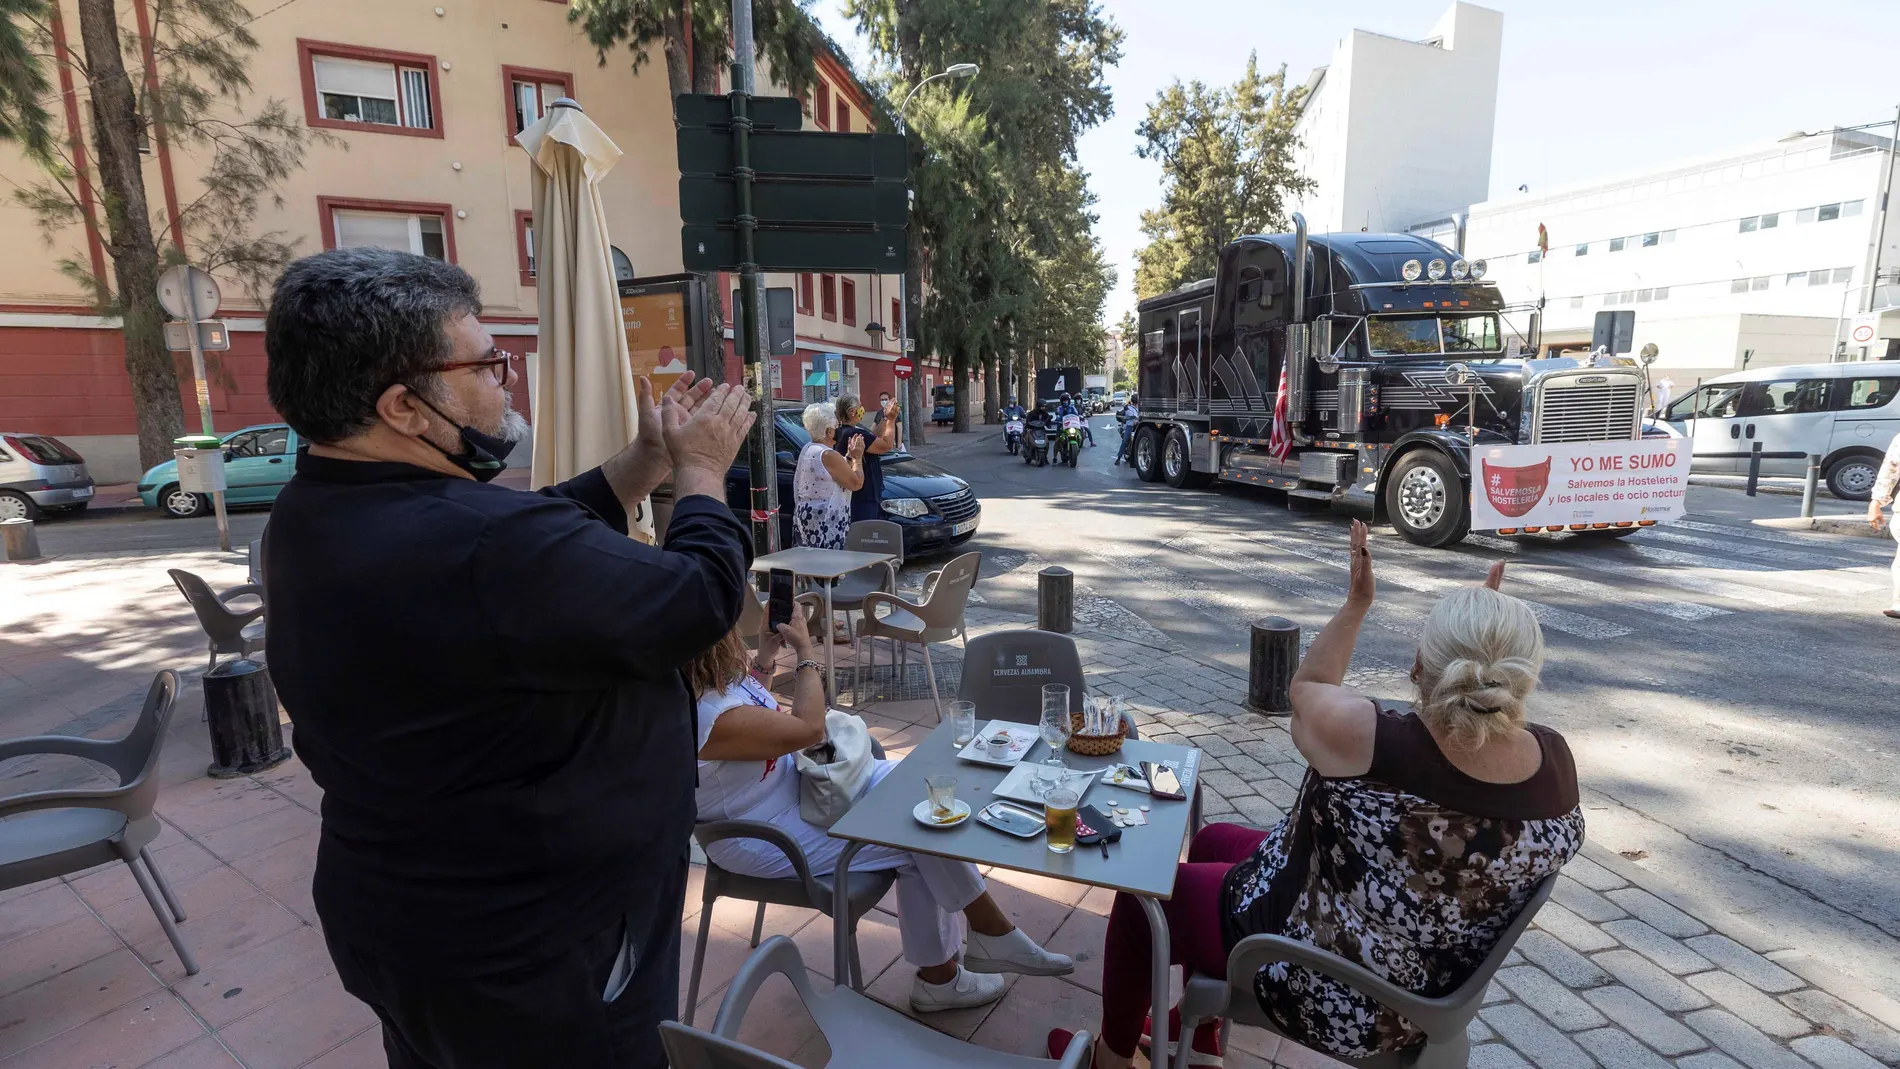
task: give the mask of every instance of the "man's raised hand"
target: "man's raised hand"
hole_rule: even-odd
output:
[[[662,402],[662,431],[666,447],[674,463],[676,481],[685,481],[689,472],[699,476],[716,476],[722,489],[725,471],[730,467],[755,419],[750,397],[742,387],[723,383],[694,397],[676,398],[670,395]]]

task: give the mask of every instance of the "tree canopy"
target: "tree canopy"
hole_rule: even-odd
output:
[[[1293,132],[1305,91],[1285,86],[1286,67],[1264,76],[1251,55],[1244,75],[1231,86],[1209,87],[1199,80],[1171,85],[1156,96],[1137,132],[1141,140],[1136,155],[1161,163],[1163,177],[1161,205],[1142,214],[1141,227],[1149,242],[1137,252],[1136,296],[1145,298],[1213,275],[1220,248],[1241,235],[1285,230],[1287,199],[1314,188],[1312,181],[1299,173],[1292,157],[1298,141]]]

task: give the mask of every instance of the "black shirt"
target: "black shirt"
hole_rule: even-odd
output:
[[[851,496],[851,521],[883,519],[883,515],[880,504],[883,490],[883,477],[881,469],[881,455],[871,452],[871,446],[877,439],[875,434],[861,427],[840,425],[835,437],[834,448],[841,453],[847,452],[852,437],[862,436],[865,440],[862,464],[864,475],[863,483]]]
[[[627,537],[625,513],[598,469],[537,494],[484,484],[407,465],[319,458],[305,453],[275,505],[264,556],[270,671],[294,727],[294,746],[324,793],[313,898],[326,933],[430,975],[479,976],[555,957],[623,916],[630,925],[678,925],[679,907],[650,875],[658,866],[681,865],[694,817],[695,711],[680,669],[734,627],[751,552],[748,533],[723,502],[697,495],[677,502],[663,550]]]

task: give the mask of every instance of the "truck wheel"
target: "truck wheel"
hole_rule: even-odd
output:
[[[1865,501],[1869,499],[1878,474],[1880,458],[1863,454],[1854,454],[1840,458],[1827,468],[1825,477],[1829,491],[1837,498],[1853,501]]]
[[[1169,432],[1163,444],[1162,455],[1162,475],[1170,485],[1177,488],[1192,489],[1203,488],[1211,482],[1210,478],[1204,473],[1193,471],[1191,464],[1191,452],[1187,434],[1178,427]]]
[[[1404,455],[1387,481],[1385,492],[1386,511],[1394,528],[1410,542],[1429,547],[1439,547],[1462,540],[1469,531],[1470,519],[1468,496],[1464,482],[1448,459],[1433,449],[1425,448]]]
[[[1162,478],[1160,434],[1155,428],[1140,428],[1135,434],[1134,447],[1134,464],[1138,478],[1145,482],[1157,482]]]

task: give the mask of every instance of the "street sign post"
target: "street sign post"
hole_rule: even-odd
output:
[[[217,312],[221,299],[220,288],[210,273],[186,264],[180,264],[166,270],[157,281],[156,288],[161,307],[184,322],[179,324],[192,357],[195,394],[200,410],[202,437],[215,438],[202,341],[207,320]],[[220,485],[212,493],[221,550],[231,550],[224,491]],[[228,349],[228,336],[224,331],[222,322],[216,321],[216,334],[224,340],[218,349]]]
[[[1851,343],[1858,346],[1872,345],[1877,335],[1881,313],[1862,313],[1853,317],[1850,333]]]
[[[230,347],[228,330],[223,320],[204,320],[197,323],[197,343],[201,352],[227,351]],[[192,341],[187,330],[187,323],[180,321],[169,321],[164,324],[164,332],[168,351],[189,351],[192,347]]]
[[[1596,313],[1593,326],[1592,351],[1606,351],[1612,354],[1626,353],[1632,350],[1635,318],[1635,310],[1605,310]]]
[[[796,329],[794,292],[791,287],[773,287],[764,291],[767,325],[768,355],[775,357],[793,356],[796,352]],[[732,295],[734,309],[740,305],[741,291],[735,290]]]

